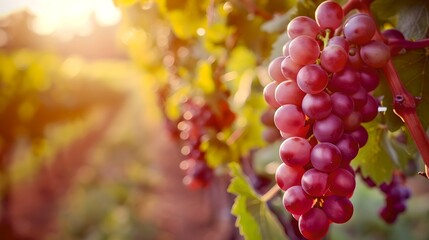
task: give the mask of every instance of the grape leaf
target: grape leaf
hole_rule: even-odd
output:
[[[252,189],[247,180],[238,163],[230,163],[229,165],[233,178],[228,188],[228,192],[237,195],[231,212],[237,217],[236,226],[240,228],[240,233],[247,239],[257,240],[268,239],[279,240],[287,238],[282,227],[276,218],[269,209],[267,205],[256,192]]]
[[[403,33],[406,38],[411,39],[420,39],[425,38],[428,32],[429,18],[429,3],[426,1],[421,1],[417,3],[412,5],[409,4],[407,7],[401,8],[397,25],[397,28]]]
[[[200,88],[205,94],[209,94],[214,92],[215,90],[215,84],[212,76],[213,76],[211,65],[211,64],[206,61],[201,60],[198,64],[196,71],[197,73],[196,80],[195,78],[196,87]]]
[[[353,167],[357,168],[359,167],[363,176],[370,176],[372,180],[378,184],[385,182],[390,182],[393,171],[395,168],[395,164],[390,155],[388,151],[392,151],[391,146],[389,145],[387,136],[388,132],[387,128],[384,127],[379,124],[378,121],[372,121],[371,123],[365,124],[365,126],[368,132],[369,136],[367,144],[362,148],[360,150],[358,155],[352,162]]]

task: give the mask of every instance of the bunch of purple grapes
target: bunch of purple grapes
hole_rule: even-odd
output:
[[[381,208],[379,214],[382,219],[387,223],[391,224],[395,222],[399,214],[403,213],[406,209],[406,200],[411,196],[411,192],[405,185],[405,177],[401,174],[394,174],[391,183],[388,184],[384,183],[380,185],[380,189],[385,195],[385,206]]]
[[[299,222],[299,229],[303,236],[310,239],[322,238],[328,232],[330,223],[346,223],[353,215],[353,206],[350,200],[355,188],[355,174],[349,163],[357,156],[360,147],[364,146],[368,139],[368,133],[361,124],[373,120],[378,114],[379,101],[370,94],[379,85],[379,78],[376,69],[384,66],[390,58],[390,49],[384,42],[373,39],[378,28],[372,18],[367,14],[359,13],[351,16],[343,22],[344,15],[342,7],[337,2],[327,1],[317,6],[314,19],[304,16],[295,17],[287,26],[287,33],[290,39],[284,46],[283,55],[272,60],[269,66],[269,74],[273,80],[264,89],[264,99],[275,111],[273,118],[276,126],[284,140],[279,149],[279,154],[283,163],[279,166],[275,175],[277,183],[284,192],[283,205]]]
[[[201,145],[204,138],[210,137],[210,133],[216,133],[231,125],[235,118],[235,114],[230,109],[228,103],[224,100],[217,101],[216,112],[207,103],[200,103],[189,98],[182,106],[182,119],[177,123],[177,128],[179,131],[179,136],[182,141],[182,146],[181,153],[187,158],[180,163],[180,167],[186,172],[183,182],[189,189],[197,189],[205,187],[208,185],[213,177],[213,169],[207,164],[206,159],[205,152],[201,150]]]

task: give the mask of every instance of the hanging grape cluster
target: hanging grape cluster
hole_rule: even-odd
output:
[[[287,33],[290,39],[283,47],[283,55],[272,60],[268,67],[270,77],[274,80],[265,87],[263,94],[266,101],[275,112],[273,117],[274,123],[284,140],[278,152],[283,163],[278,167],[275,176],[278,186],[284,191],[283,202],[284,206],[299,222],[299,229],[303,236],[310,239],[317,239],[325,236],[331,223],[346,223],[353,215],[353,206],[350,200],[355,188],[355,174],[350,164],[368,140],[368,134],[362,123],[372,121],[378,114],[379,100],[370,93],[379,85],[379,78],[376,69],[384,66],[390,58],[390,48],[382,41],[376,39],[375,35],[377,27],[373,19],[367,14],[359,13],[350,16],[343,22],[344,15],[342,7],[338,3],[327,1],[317,6],[314,19],[304,16],[295,17],[287,26]]]

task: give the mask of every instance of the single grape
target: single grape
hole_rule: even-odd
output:
[[[353,210],[353,205],[349,199],[345,197],[337,196],[333,195],[335,196],[329,196],[324,199],[323,207],[322,208],[325,213],[329,219],[333,222],[338,223],[344,223],[351,219],[354,209]]]
[[[313,131],[314,135],[319,141],[324,142],[335,142],[339,140],[343,133],[344,129],[343,121],[340,118],[333,114],[330,114],[329,116],[323,119],[317,120],[315,122],[313,126]]]
[[[324,211],[319,208],[312,208],[304,214],[299,218],[299,229],[301,233],[305,238],[310,239],[320,239],[324,237],[327,233],[329,229],[329,220],[327,216]]]
[[[361,58],[360,53],[360,49],[356,46],[351,46],[348,53],[349,55],[348,60],[348,64],[355,69],[361,69],[364,65],[364,64]]]
[[[313,167],[318,170],[324,172],[329,173],[337,169],[340,165],[342,160],[341,159],[341,153],[339,149],[333,144],[324,142],[318,144],[312,149],[310,157]]]
[[[356,185],[356,182],[354,176],[348,171],[344,169],[340,168],[338,168],[338,169],[330,173],[328,179],[329,189],[334,195],[348,197],[352,195]]]
[[[356,92],[351,95],[351,97],[353,100],[355,109],[358,110],[362,108],[366,103],[367,99],[367,92],[364,87],[359,87],[359,88]]]
[[[343,118],[349,115],[353,112],[354,107],[354,103],[352,99],[347,95],[343,93],[339,92],[334,92],[331,96],[332,108],[332,112],[336,115],[341,118]]]
[[[348,65],[346,65],[346,67],[341,71],[333,74],[333,75],[328,85],[328,88],[332,91],[338,92],[342,92],[348,94],[352,94],[358,90],[360,86],[360,74],[355,70]]]
[[[349,164],[357,155],[359,150],[359,146],[357,142],[353,137],[349,135],[343,134],[339,141],[334,144],[340,149],[342,157],[343,164]]]
[[[367,143],[368,139],[368,133],[364,126],[358,126],[357,129],[349,133],[358,143],[359,147],[362,148]]]
[[[282,82],[276,87],[275,92],[275,98],[277,103],[281,105],[292,104],[296,105],[298,106],[302,104],[302,101],[305,95],[305,94],[298,86],[296,82],[291,80],[287,80],[287,81]]]
[[[297,75],[299,71],[303,66],[293,61],[290,56],[288,56],[282,61],[281,66],[281,72],[283,75],[285,79],[293,80],[296,81]]]
[[[306,165],[310,160],[311,146],[307,139],[299,137],[291,137],[283,141],[279,149],[279,155],[283,162],[289,166],[294,167],[301,167]]]
[[[330,1],[325,1],[320,4],[316,9],[315,14],[315,18],[317,23],[320,27],[322,29],[329,29],[334,30],[338,28],[342,23],[342,22],[344,15],[342,7],[338,3]]]
[[[287,27],[287,33],[290,39],[293,39],[300,36],[304,35],[308,36],[312,38],[316,38],[320,31],[320,29],[316,21],[309,17],[305,16],[299,16],[297,17],[296,17],[290,21]]]
[[[280,105],[276,100],[275,97],[275,92],[278,85],[278,83],[274,81],[272,81],[264,87],[263,91],[263,95],[265,100],[271,107],[275,109],[281,106]]]
[[[328,174],[317,170],[313,168],[308,170],[302,175],[301,184],[302,188],[305,192],[311,196],[316,197],[318,197],[323,196],[328,188]]]
[[[282,106],[277,109],[274,115],[274,122],[277,128],[281,131],[292,134],[300,131],[300,129],[304,128],[305,122],[306,122],[304,112],[303,114],[302,109],[295,105],[289,104],[287,104]]]
[[[325,118],[331,113],[332,107],[331,99],[329,95],[325,92],[321,92],[317,94],[306,94],[302,101],[302,109],[306,116],[307,115],[309,118],[314,119],[321,119]]]
[[[285,57],[289,56],[289,45],[291,41],[290,39],[289,41],[288,41],[283,45],[282,50],[283,56]]]
[[[281,189],[285,191],[291,187],[297,185],[295,186],[299,186],[301,183],[301,179],[304,173],[304,169],[301,167],[291,167],[283,163],[277,168],[275,175],[275,179],[277,184]]]
[[[390,58],[390,49],[387,45],[380,41],[373,40],[368,43],[362,46],[360,50],[360,55],[362,59],[363,62],[369,66],[375,68],[380,68],[386,65]]]
[[[361,85],[365,88],[367,92],[370,92],[376,89],[379,84],[380,80],[377,72],[374,68],[366,67],[364,67],[359,70],[361,82]]]
[[[281,65],[285,57],[277,57],[271,61],[268,67],[268,73],[272,80],[279,82],[286,80],[285,76],[283,76],[281,69]]]
[[[269,128],[265,128],[262,133],[262,137],[266,142],[271,143],[272,143],[280,139],[281,139],[281,137],[280,133],[278,129],[274,127],[267,127]]]
[[[382,32],[383,37],[387,40],[388,45],[395,42],[405,40],[405,38],[404,36],[399,30],[395,29],[389,29]],[[401,52],[402,48],[398,47],[393,47],[395,48],[391,48],[391,51],[392,55],[395,55]]]
[[[266,126],[275,127],[274,120],[274,116],[275,110],[269,108],[262,113],[261,118],[260,118],[262,123]]]
[[[286,210],[293,214],[301,215],[305,213],[310,210],[313,204],[313,198],[307,194],[305,192],[302,188],[301,186],[292,186],[284,192],[283,199],[283,204]]]
[[[335,36],[330,39],[329,40],[327,46],[337,45],[338,46],[342,47],[345,51],[347,54],[349,51],[349,44],[344,38],[344,37],[339,36]]]
[[[330,45],[325,48],[321,53],[320,61],[323,68],[329,72],[334,73],[343,70],[348,60],[348,54],[341,46],[335,45]]]
[[[306,65],[314,63],[318,58],[320,54],[320,50],[318,42],[315,39],[305,35],[302,35],[297,37],[292,40],[289,46],[289,55],[293,61],[297,63],[302,65]]]
[[[360,111],[361,113],[362,118],[362,122],[369,122],[376,118],[376,117],[378,114],[378,109],[379,105],[377,100],[372,96],[368,94],[366,103],[362,108]]]
[[[315,94],[323,91],[326,87],[328,83],[328,75],[319,65],[315,64],[311,64],[303,67],[302,67],[298,73],[297,78],[297,83],[299,87],[303,92],[311,94]]]
[[[375,23],[371,17],[366,14],[360,13],[354,15],[350,17],[346,21],[343,31],[346,39],[350,42],[358,45],[362,45],[367,43],[371,40],[375,33],[377,28]]]
[[[353,111],[351,114],[344,118],[343,119],[344,132],[351,132],[359,128],[362,121],[362,114],[358,111]]]

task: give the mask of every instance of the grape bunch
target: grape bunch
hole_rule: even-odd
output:
[[[405,175],[401,172],[395,172],[390,183],[383,183],[378,187],[384,195],[385,201],[385,205],[379,211],[379,215],[385,222],[389,224],[393,224],[396,220],[399,214],[403,213],[406,209],[406,200],[410,198],[411,192],[404,183],[406,183],[406,179]],[[373,180],[369,177],[363,177],[359,168],[356,172],[359,173],[362,179],[366,185],[372,188],[377,186]]]
[[[290,39],[283,47],[283,55],[272,60],[268,67],[268,72],[273,81],[265,86],[263,94],[266,101],[275,112],[273,118],[276,127],[284,140],[280,146],[279,153],[282,163],[278,168],[275,175],[278,186],[284,191],[283,202],[285,208],[298,220],[300,232],[308,239],[319,239],[326,235],[331,223],[346,223],[353,215],[353,205],[349,199],[352,195],[356,184],[354,169],[349,165],[368,140],[368,131],[360,124],[374,120],[378,114],[379,100],[370,94],[378,85],[380,80],[376,69],[384,66],[390,58],[390,48],[383,42],[376,39],[375,35],[377,27],[373,19],[367,14],[359,13],[350,16],[343,23],[344,13],[342,7],[337,2],[325,1],[318,6],[315,12],[315,20],[305,16],[297,16],[287,25],[287,33]]]
[[[219,132],[223,129],[230,126],[233,122],[235,118],[235,114],[230,109],[227,101],[222,99],[217,102],[216,110],[206,103],[202,103],[189,99],[182,104],[182,115],[181,119],[177,124],[177,128],[179,132],[179,138],[183,141],[181,153],[187,158],[180,163],[180,167],[186,172],[186,176],[183,178],[183,182],[189,189],[198,189],[207,186],[213,177],[213,169],[206,163],[205,152],[200,149],[204,138],[210,138],[211,134]]]

